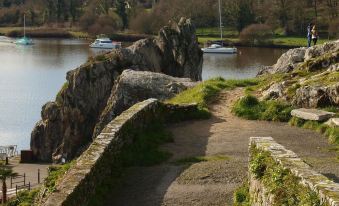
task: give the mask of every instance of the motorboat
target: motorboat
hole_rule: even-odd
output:
[[[34,43],[32,39],[28,37],[26,37],[26,31],[25,14],[24,17],[24,36],[21,38],[15,41],[14,43],[20,45],[33,45]]]
[[[222,45],[223,39],[223,29],[221,11],[221,0],[219,0],[219,25],[220,31],[221,45],[217,44],[213,44],[208,47],[204,48],[202,48],[202,51],[205,53],[210,53],[227,54],[232,54],[237,53],[237,49],[235,48],[229,47],[225,47]]]
[[[91,48],[108,49],[117,49],[122,47],[122,43],[121,42],[117,42],[113,41],[108,38],[99,38],[97,39],[91,44],[90,45]]]
[[[228,54],[233,54],[237,53],[237,48],[228,47],[224,47],[218,44],[212,44],[212,45],[206,48],[204,48],[201,50],[205,53],[211,53]]]

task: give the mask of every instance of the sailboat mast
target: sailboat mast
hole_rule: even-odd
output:
[[[221,0],[218,0],[219,6],[219,21],[220,33],[221,41],[221,45],[223,45],[223,35],[222,22],[221,7]]]
[[[25,13],[24,15],[24,38],[26,34],[25,28],[26,26],[25,19]]]

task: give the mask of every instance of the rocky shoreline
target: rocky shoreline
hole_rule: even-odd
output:
[[[125,109],[137,102],[152,97],[163,98],[170,97],[186,88],[194,82],[201,80],[202,66],[202,52],[199,47],[194,27],[189,19],[182,18],[178,24],[174,23],[161,29],[158,37],[141,40],[126,48],[92,58],[86,63],[78,68],[67,73],[67,81],[56,97],[56,101],[50,102],[43,106],[41,114],[42,119],[36,124],[31,136],[31,148],[37,161],[60,162],[63,158],[67,161],[79,155],[95,137],[93,133],[98,134],[105,124],[118,115]],[[132,98],[127,96],[126,89],[131,87],[137,89],[138,97]],[[134,83],[126,84],[125,78],[128,82],[130,77]],[[127,69],[134,70],[139,72],[127,71],[123,73]],[[146,87],[140,90],[139,86]],[[149,71],[145,74],[141,71]],[[181,77],[186,79],[172,78]],[[163,73],[163,75],[155,73]]]

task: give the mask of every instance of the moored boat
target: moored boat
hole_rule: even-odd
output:
[[[122,47],[122,43],[120,42],[115,42],[111,40],[108,38],[99,38],[97,39],[91,44],[90,45],[91,48],[110,49],[117,49]]]
[[[26,29],[25,14],[24,17],[24,36],[21,38],[15,41],[14,43],[20,45],[33,45],[34,43],[32,39],[28,37],[26,37]]]
[[[205,53],[211,53],[228,54],[233,54],[237,53],[237,48],[228,47],[230,48],[223,47],[217,44],[212,44],[212,45],[206,48],[204,48],[201,50]]]

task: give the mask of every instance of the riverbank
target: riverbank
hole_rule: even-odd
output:
[[[72,38],[81,39],[95,39],[96,37],[86,32],[81,31],[76,28],[59,28],[39,27],[27,27],[26,30],[26,35],[33,38],[61,38],[68,39]],[[108,37],[115,41],[128,42],[133,42],[150,37],[152,35],[141,34],[137,34],[126,32],[120,32],[112,35],[108,35]],[[22,27],[0,27],[0,36],[5,36],[9,37],[16,38],[23,36],[23,32],[24,32]]]
[[[277,36],[267,41],[267,43],[260,43],[252,45],[250,44],[241,42],[239,38],[235,37],[224,38],[224,45],[227,46],[231,46],[252,47],[273,48],[287,48],[285,49],[303,47],[307,46],[307,38],[302,37],[284,36]],[[208,36],[198,36],[198,42],[203,45],[210,43],[208,42],[220,41],[220,37]],[[317,44],[323,44],[330,41],[332,40],[324,39],[319,39]]]

